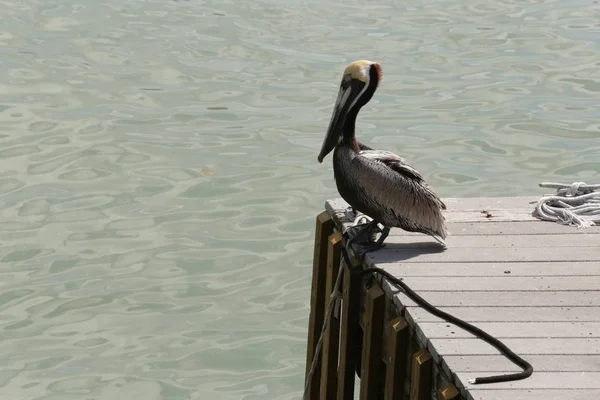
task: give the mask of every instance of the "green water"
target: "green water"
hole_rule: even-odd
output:
[[[539,195],[539,181],[599,181],[600,9],[596,1],[406,1],[181,1],[2,0],[0,18],[0,399],[278,399],[300,399],[303,381],[314,220],[327,198],[336,196],[330,156],[322,166],[315,162],[344,67],[352,60],[364,58],[380,62],[385,76],[377,93],[359,116],[358,135],[366,143],[396,152],[407,158],[442,196]]]

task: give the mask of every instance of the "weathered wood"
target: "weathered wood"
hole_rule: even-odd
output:
[[[381,357],[385,304],[385,296],[383,290],[376,284],[368,289],[366,295],[365,318],[365,326],[363,338],[362,358],[362,362],[360,388],[360,399],[364,400],[375,399],[379,398],[379,384]]]
[[[385,384],[385,395],[384,400],[401,400],[403,397],[404,382],[407,371],[407,364],[409,332],[408,325],[404,318],[399,317],[392,320],[388,327],[388,344],[386,353],[387,357],[387,362]]]
[[[431,263],[414,263],[409,260],[401,263],[393,262],[380,262],[377,256],[378,252],[374,252],[371,257],[372,263],[402,277],[456,277],[460,276],[477,277],[512,276],[542,277],[559,276],[583,276],[600,275],[597,261],[574,262],[533,262],[529,263],[519,262],[460,263],[445,262]]]
[[[460,395],[459,392],[455,386],[451,384],[445,384],[440,391],[439,399],[442,400],[455,400],[459,399]]]
[[[524,356],[534,354],[559,355],[588,355],[586,354],[600,355],[600,339],[596,338],[589,339],[585,338],[570,338],[566,340],[563,338],[511,338],[501,340],[517,354]],[[437,353],[445,356],[450,355],[478,355],[482,356],[493,355],[497,355],[499,352],[490,345],[479,339],[435,339],[435,347],[430,349],[434,349]]]
[[[526,241],[521,235],[471,235],[449,236],[447,240],[448,245],[455,249],[477,249],[477,250],[489,248],[508,248],[512,251],[514,248],[531,249],[536,249],[557,248],[561,251],[569,252],[570,248],[574,246],[579,247],[596,247],[600,241],[600,230],[593,230],[583,234],[575,235],[568,233],[545,235],[530,235]],[[402,246],[402,249],[409,248],[422,248],[425,242],[435,244],[426,236],[422,235],[418,236],[389,236],[385,243],[391,247]]]
[[[600,372],[600,357],[597,355],[586,354],[580,355],[561,355],[528,355],[527,359],[531,364],[535,366],[535,372],[578,372],[582,373],[591,372]],[[452,370],[456,372],[466,372],[470,373],[474,372],[491,373],[507,373],[515,370],[515,366],[505,357],[501,355],[463,355],[457,356],[445,355],[444,359],[448,365],[452,366]]]
[[[419,248],[411,247],[396,243],[387,243],[385,248],[381,250],[377,256],[379,261],[384,263],[409,261],[413,263],[446,262],[457,263],[476,262],[480,263],[487,262],[565,262],[596,261],[600,252],[597,247],[579,247],[576,252],[571,249],[557,248],[548,248],[543,251],[535,251],[535,249],[519,247],[511,248],[509,252],[504,248],[451,248],[451,239],[448,240],[448,249],[444,250],[431,238],[423,236],[423,246]],[[372,264],[370,252],[366,257]]]
[[[522,306],[500,307],[471,307],[453,306],[451,307],[440,307],[440,309],[462,319],[467,320],[472,323],[491,322],[529,322],[533,323],[542,322],[600,322],[600,306],[582,307],[583,306],[567,307],[532,307]],[[419,307],[411,307],[409,313],[412,318],[420,323],[427,322],[442,322],[443,320],[434,316],[430,313]]]
[[[538,277],[540,278],[513,276],[486,277],[456,277],[452,278],[444,277],[408,277],[403,279],[414,291],[442,291],[453,292],[457,291],[464,292],[474,291],[479,292],[486,292],[509,291],[513,292],[528,291],[537,293],[542,292],[557,292],[562,296],[561,292],[582,291],[592,291],[600,288],[600,275],[588,276]],[[401,277],[400,274],[395,273],[396,268],[390,268],[388,272],[392,273]]]
[[[444,199],[447,209],[451,212],[456,210],[461,211],[470,211],[468,210],[478,211],[486,209],[527,209],[531,208],[533,212],[533,209],[541,197],[536,196],[517,196],[513,197],[480,197],[458,198],[448,198]],[[542,189],[539,193],[545,193],[546,189]]]
[[[322,372],[320,395],[320,399],[334,399],[337,391],[337,375],[339,348],[339,336],[340,330],[339,319],[334,318],[333,314],[326,329],[323,341]],[[341,233],[337,232],[330,235],[328,243],[327,274],[326,278],[325,301],[326,308],[334,288],[340,266],[340,255],[342,244],[342,238]]]
[[[432,356],[425,350],[420,350],[413,354],[411,380],[411,386],[409,400],[429,400],[432,388]]]
[[[502,390],[486,389],[474,389],[470,390],[471,399],[478,400],[560,400],[593,400],[598,399],[598,390],[596,389],[531,389],[526,390],[520,389],[506,389]]]
[[[325,211],[317,216],[316,221],[312,278],[311,291],[311,310],[309,318],[309,322],[307,346],[306,371],[305,379],[307,378],[313,361],[316,347],[321,331],[324,319],[324,303],[326,270],[328,242],[328,238],[334,230],[334,223],[330,216]],[[321,373],[320,370],[320,360],[319,360],[310,384],[308,398],[315,400],[319,398]]]
[[[538,235],[559,233],[576,234],[583,234],[596,233],[600,232],[600,225],[584,229],[578,229],[571,226],[540,220],[531,216],[538,198],[508,197],[510,198],[488,198],[444,199],[447,205],[457,204],[445,213],[449,228],[450,236],[471,235]],[[330,199],[325,204],[325,208],[339,227],[352,222],[346,216],[345,211],[349,204],[341,199]],[[523,220],[516,218],[509,220],[502,221],[492,218],[487,218],[486,214],[480,211],[492,211],[503,210],[518,211],[518,216],[522,216]],[[409,232],[399,229],[392,229],[390,236],[404,236],[427,237],[422,234]]]
[[[338,400],[354,400],[355,372],[360,346],[358,331],[359,307],[359,299],[361,286],[361,280],[359,276],[351,273],[351,267],[343,263],[344,273],[344,283],[343,288],[340,342],[340,356],[338,372],[338,387],[337,396]]]
[[[571,226],[545,221],[533,220],[535,221],[507,221],[503,222],[495,221],[488,221],[488,223],[464,222],[453,222],[448,224],[449,235],[453,237],[464,236],[480,236],[512,235],[528,237],[531,236],[544,236],[558,234],[584,235],[597,233],[600,229],[598,226],[582,229]],[[393,229],[389,236],[406,236],[423,237],[423,234],[409,232],[399,229]]]
[[[572,390],[591,389],[600,390],[600,372],[587,372],[583,374],[579,372],[536,372],[529,378],[525,380],[498,383],[494,384],[494,389],[507,389],[511,388],[532,389],[564,389]],[[462,373],[457,373],[458,378],[463,382],[468,382],[468,380],[474,377],[473,373]],[[464,385],[467,387],[477,387],[477,385]],[[599,397],[594,397],[591,399],[596,399]]]
[[[509,209],[488,208],[484,209],[459,211],[449,211],[444,214],[445,218],[449,223],[456,222],[466,223],[473,222],[485,224],[487,223],[506,222],[529,221],[537,221],[537,218],[532,215],[532,210]]]
[[[461,292],[458,287],[456,292],[448,291],[444,292],[436,291],[419,291],[419,294],[432,304],[438,306],[460,306],[501,307],[519,306],[526,307],[538,307],[542,306],[555,307],[590,306],[596,306],[600,304],[600,290],[588,291],[580,291],[562,292],[560,296],[555,292],[541,292],[537,293],[529,291],[488,291],[484,293],[480,292]],[[398,297],[402,303],[410,307],[416,304],[403,294],[399,294]],[[384,290],[388,287],[386,283]]]
[[[497,338],[545,338],[551,332],[553,338],[600,338],[600,322],[538,322],[534,323],[526,322],[480,322],[477,326]],[[457,327],[446,322],[423,322],[419,321],[418,323],[421,330],[428,339],[445,338],[472,338],[473,335]]]
[[[403,315],[418,345],[425,347],[431,356],[429,363],[440,376],[436,381],[455,385],[465,400],[537,400],[556,399],[567,400],[600,399],[600,226],[582,229],[536,219],[531,215],[539,198],[519,198],[444,199],[449,208],[445,214],[450,234],[447,240],[448,248],[444,250],[430,237],[393,228],[384,248],[366,255],[366,265],[382,268],[401,279],[429,302],[456,316],[474,324],[499,338],[512,350],[532,363],[535,373],[525,380],[488,385],[469,385],[468,380],[476,377],[514,372],[518,369],[490,345],[455,326],[432,316],[384,280],[380,280],[381,287],[396,307],[396,315]],[[349,222],[345,201],[327,201],[326,206],[339,229]],[[455,391],[441,387],[437,393],[419,391],[419,386],[412,385],[411,399],[419,396],[421,392],[436,396],[455,396]],[[394,333],[387,332],[388,342]],[[389,360],[385,372],[390,373]]]
[[[484,210],[516,210],[518,211],[529,210],[533,211],[539,198],[535,197],[479,197],[477,198],[458,198],[444,199],[447,209],[446,213],[463,212],[469,212],[480,213]],[[327,200],[325,207],[331,216],[343,217],[343,213],[349,206],[347,202],[340,198]]]

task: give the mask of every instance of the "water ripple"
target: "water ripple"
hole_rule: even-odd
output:
[[[328,1],[189,2],[184,0],[121,2],[2,0],[0,43],[4,72],[1,77],[0,132],[0,324],[1,328],[0,396],[21,399],[104,399],[138,397],[150,399],[291,399],[300,396],[303,382],[314,219],[326,198],[337,196],[329,157],[322,166],[315,159],[330,116],[343,65],[353,59],[368,58],[382,62],[384,79],[372,101],[363,109],[357,125],[361,141],[403,154],[443,196],[514,195],[535,194],[540,180],[594,180],[600,171],[598,136],[598,47],[597,4],[579,0],[567,2],[516,0],[465,2],[434,0],[401,4]]]

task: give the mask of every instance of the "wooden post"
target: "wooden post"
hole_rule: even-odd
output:
[[[320,399],[335,399],[337,388],[337,371],[338,365],[340,321],[332,314],[323,339],[322,364],[322,370],[320,394]],[[340,266],[340,261],[342,242],[342,236],[338,231],[329,236],[328,247],[327,267],[324,306],[327,307],[332,293],[334,289]]]
[[[329,235],[333,232],[334,226],[333,221],[325,210],[317,216],[316,221],[311,293],[311,300],[308,333],[307,347],[306,370],[305,381],[308,376],[313,360],[317,343],[319,338],[323,323],[325,310],[324,311],[325,279],[327,258],[328,240]],[[320,369],[320,358],[309,386],[308,398],[314,400],[319,399],[320,383],[321,374]]]
[[[425,350],[421,350],[414,353],[412,363],[411,385],[410,394],[410,400],[427,400],[431,398],[432,382],[432,356]]]
[[[460,398],[459,393],[455,386],[451,384],[446,384],[440,391],[440,393],[439,400],[457,400]]]
[[[361,281],[360,276],[351,273],[352,267],[344,264],[344,280],[342,306],[342,323],[340,339],[340,361],[338,373],[338,387],[337,400],[354,400],[355,370],[360,348],[360,343],[358,339],[359,321],[359,310],[361,286]]]
[[[385,382],[385,400],[401,400],[403,397],[404,384],[407,371],[407,365],[409,330],[407,321],[403,317],[399,317],[392,320],[388,328],[388,348],[387,353],[388,357],[387,362]]]
[[[383,290],[376,284],[367,290],[364,320],[364,329],[362,355],[361,382],[360,383],[360,400],[367,400],[379,398],[380,387],[379,385],[382,343],[383,339],[383,329],[385,305],[385,296]]]

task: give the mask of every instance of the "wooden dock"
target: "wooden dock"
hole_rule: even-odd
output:
[[[432,316],[380,278],[362,278],[350,273],[351,267],[341,263],[345,270],[340,314],[331,320],[325,335],[322,355],[309,391],[311,399],[353,399],[356,373],[360,376],[360,399],[399,399],[422,400],[430,399],[509,400],[600,400],[600,227],[581,229],[536,219],[531,215],[538,198],[507,198],[445,199],[449,211],[445,213],[450,233],[445,251],[429,236],[393,229],[383,249],[367,255],[362,265],[379,267],[400,278],[429,302],[447,312],[479,327],[496,337],[533,365],[534,374],[526,380],[486,385],[472,385],[467,382],[477,377],[520,371],[493,347],[455,326]],[[345,215],[347,203],[337,199],[326,202],[326,211],[317,217],[311,310],[308,339],[307,366],[308,371],[323,322],[325,310],[340,264],[341,230],[349,222]]]

